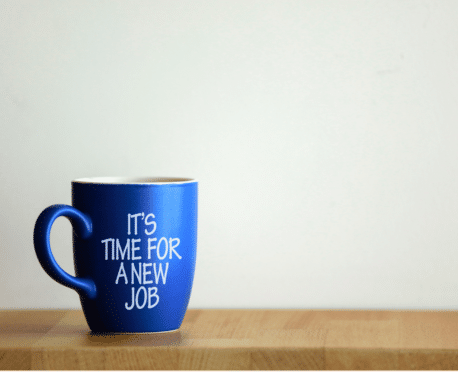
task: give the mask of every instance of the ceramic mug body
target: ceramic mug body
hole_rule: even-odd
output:
[[[35,249],[40,262],[47,273],[58,282],[76,290],[79,294],[83,310],[90,329],[94,332],[160,332],[176,330],[181,326],[190,298],[195,269],[197,240],[197,200],[198,186],[197,181],[189,179],[154,178],[142,179],[95,178],[72,181],[72,206],[54,205],[43,211],[36,223],[34,235]],[[60,216],[68,217],[74,226],[73,250],[76,278],[66,274],[54,261],[49,244],[49,234],[53,221]]]

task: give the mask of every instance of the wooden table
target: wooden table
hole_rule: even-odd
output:
[[[81,310],[10,310],[0,311],[0,369],[176,369],[315,369],[458,369],[458,312],[446,311],[362,311],[314,310],[195,310],[189,309],[179,331],[160,334],[91,335]]]

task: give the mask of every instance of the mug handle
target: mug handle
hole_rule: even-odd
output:
[[[57,282],[87,296],[93,300],[96,296],[96,287],[94,281],[88,278],[78,278],[71,275],[66,272],[57,264],[52,253],[50,245],[50,234],[52,225],[57,218],[61,216],[67,217],[70,221],[75,231],[81,238],[86,239],[92,234],[92,223],[90,217],[81,212],[72,206],[60,204],[56,204],[49,207],[42,211],[36,222],[34,230],[34,245],[36,254],[41,265],[48,275]]]

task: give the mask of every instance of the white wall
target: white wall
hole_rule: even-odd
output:
[[[399,308],[458,309],[458,2],[450,1],[160,1],[34,1],[0,0],[0,308],[80,307],[77,293],[52,281],[39,266],[32,243],[33,226],[41,210],[54,203],[71,203],[70,183],[73,178],[97,176],[188,176],[200,179],[199,242],[196,275],[190,307],[247,308]],[[54,253],[61,266],[72,273],[71,232],[69,221],[60,218],[54,226],[51,239]]]

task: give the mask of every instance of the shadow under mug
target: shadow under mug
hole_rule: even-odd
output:
[[[101,177],[72,180],[72,205],[53,205],[45,209],[37,219],[34,231],[34,245],[39,262],[47,274],[59,283],[75,290],[79,294],[84,314],[90,329],[96,333],[112,332],[117,333],[159,332],[178,330],[181,325],[190,299],[195,269],[197,242],[197,212],[198,184],[196,180],[184,178],[123,178]],[[65,272],[54,259],[50,245],[50,233],[53,222],[60,216],[68,217],[73,227],[73,252],[76,277]]]

